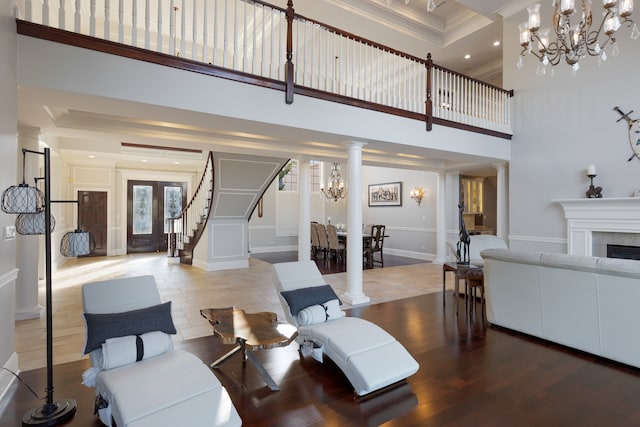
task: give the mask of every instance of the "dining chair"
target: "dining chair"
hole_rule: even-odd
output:
[[[326,257],[329,251],[329,244],[326,229],[324,224],[320,223],[319,222],[316,226],[319,244],[319,251],[323,253],[326,259]]]
[[[329,255],[331,256],[332,252],[336,254],[336,261],[340,258],[344,259],[345,245],[339,241],[336,228],[334,224],[328,224],[326,228],[327,232],[328,241],[329,247]]]
[[[318,236],[317,223],[313,222],[311,222],[310,226],[311,248],[311,253],[312,259],[316,259],[318,253],[320,249],[320,245]]]
[[[373,264],[377,263],[381,264],[381,267],[384,267],[383,251],[383,247],[385,234],[385,225],[372,225],[371,246],[366,249],[365,256],[366,263],[368,268],[373,268]],[[380,260],[376,260],[374,256],[378,252]]]

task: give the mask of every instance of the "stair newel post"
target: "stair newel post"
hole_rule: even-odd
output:
[[[427,71],[426,76],[427,81],[426,84],[426,99],[425,103],[426,111],[426,130],[431,132],[433,124],[433,113],[432,90],[432,75],[433,63],[430,51],[427,56],[426,67]]]
[[[294,65],[292,61],[293,53],[293,27],[294,13],[293,2],[292,0],[288,0],[287,5],[286,17],[287,23],[287,35],[285,77],[286,88],[285,97],[285,101],[288,105],[293,103],[294,87]]]

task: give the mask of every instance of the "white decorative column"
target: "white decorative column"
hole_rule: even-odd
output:
[[[347,254],[347,292],[342,296],[343,300],[349,304],[354,305],[369,303],[371,299],[365,295],[363,291],[362,266],[363,262],[362,227],[362,147],[366,144],[359,142],[352,142],[348,148],[348,174],[349,178],[348,187]]]
[[[493,164],[497,171],[497,207],[496,230],[496,235],[501,238],[506,242],[508,242],[508,216],[507,181],[506,172],[507,162],[502,162]]]
[[[35,235],[23,235],[17,234],[16,241],[16,264],[19,271],[16,283],[16,320],[39,318],[43,309],[38,303],[38,289],[40,242],[42,237]],[[21,126],[18,129],[18,141],[19,149],[17,154],[18,168],[18,183],[22,183],[23,161],[22,148],[39,151],[40,128]],[[26,155],[24,169],[24,176],[27,184],[31,186],[35,185],[34,178],[39,176],[39,163],[41,156],[37,155]]]
[[[445,264],[447,256],[446,241],[446,209],[447,205],[446,188],[446,176],[444,172],[439,172],[437,177],[436,212],[436,244],[437,256],[433,263],[436,264]]]
[[[310,161],[304,158],[298,160],[299,166],[299,210],[298,233],[298,261],[306,261],[310,260],[310,220]]]

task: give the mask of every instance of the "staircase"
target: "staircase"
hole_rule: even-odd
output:
[[[193,251],[205,230],[210,214],[213,201],[214,178],[213,153],[209,152],[206,165],[200,181],[191,199],[180,215],[169,220],[170,226],[168,249],[168,254],[170,258],[179,258],[180,263],[191,265],[193,261]]]

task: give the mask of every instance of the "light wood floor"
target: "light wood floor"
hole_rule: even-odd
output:
[[[284,320],[282,309],[273,286],[271,264],[251,257],[249,268],[214,272],[206,272],[198,268],[177,264],[169,264],[164,254],[71,259],[53,274],[53,303],[54,365],[81,360],[85,337],[85,331],[81,305],[81,287],[84,283],[114,278],[148,274],[154,275],[164,301],[172,300],[173,317],[178,333],[173,340],[177,342],[211,334],[210,326],[199,314],[200,308],[238,306],[249,312],[274,311]],[[379,268],[363,271],[364,293],[371,298],[371,304],[435,292],[442,290],[442,266],[427,263],[404,266]],[[45,322],[44,316],[40,319],[17,321],[15,342],[21,371],[44,367],[46,356]],[[324,275],[339,296],[347,289],[346,273]],[[40,302],[44,307],[44,288],[40,288]]]

